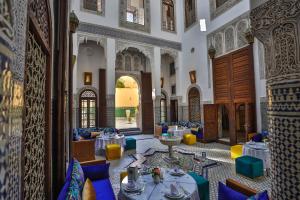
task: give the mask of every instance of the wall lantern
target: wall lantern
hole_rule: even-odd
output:
[[[165,87],[164,86],[164,78],[162,77],[160,81],[161,88]]]
[[[195,84],[196,82],[196,71],[194,70],[189,72],[191,84]]]
[[[84,85],[92,85],[92,73],[90,72],[84,72]]]

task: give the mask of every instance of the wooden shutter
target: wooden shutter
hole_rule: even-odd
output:
[[[204,138],[203,138],[205,142],[209,142],[217,140],[218,134],[218,105],[214,104],[206,104],[208,105],[204,105]]]
[[[107,110],[106,97],[106,70],[104,69],[99,69],[99,95],[98,116],[98,126],[101,127],[106,127],[107,123],[107,118],[106,114]]]
[[[141,97],[142,101],[142,125],[143,133],[153,133],[154,129],[153,103],[152,96],[152,84],[151,73],[147,73],[141,72],[142,86],[142,93]]]

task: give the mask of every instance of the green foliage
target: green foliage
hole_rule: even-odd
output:
[[[124,82],[119,79],[118,79],[116,84],[116,88],[125,88],[125,86]]]

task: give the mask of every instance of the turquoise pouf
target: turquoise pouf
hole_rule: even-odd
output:
[[[136,149],[136,139],[132,138],[126,138],[126,143],[125,150],[129,150]]]
[[[209,181],[194,172],[189,172],[188,174],[196,181],[198,189],[200,200],[209,200]]]
[[[263,161],[260,159],[254,157],[248,156],[244,156],[240,157],[235,160],[236,164],[236,173],[240,174],[253,179],[254,178],[258,177],[263,176]]]

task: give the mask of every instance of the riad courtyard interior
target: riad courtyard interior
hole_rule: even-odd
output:
[[[63,0],[0,0],[0,200],[194,200],[300,200],[300,0]]]

